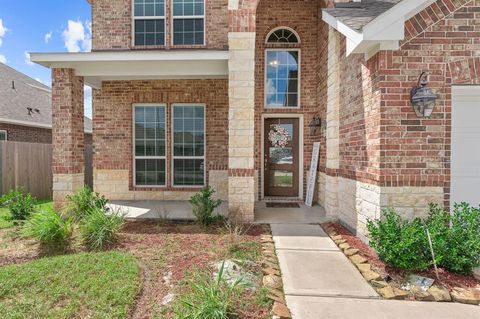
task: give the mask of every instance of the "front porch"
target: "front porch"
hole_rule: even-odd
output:
[[[126,218],[133,219],[174,220],[175,221],[191,221],[195,220],[192,211],[191,206],[188,201],[170,201],[152,200],[122,201],[112,201],[110,204],[111,209],[120,211],[126,214]],[[310,207],[298,202],[298,207],[267,207],[267,201],[260,201],[255,204],[255,216],[254,223],[263,224],[319,224],[328,221],[325,211],[321,206],[317,205]],[[228,202],[223,202],[216,212],[228,217]]]

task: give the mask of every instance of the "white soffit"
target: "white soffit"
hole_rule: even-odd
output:
[[[365,54],[367,59],[371,57],[381,50],[395,50],[399,49],[399,42],[405,38],[404,32],[405,22],[435,2],[437,0],[403,0],[385,12],[378,16],[360,30],[352,28],[324,10],[322,17],[325,22],[338,31],[346,37],[346,52],[347,56],[353,53],[361,53]]]
[[[162,51],[121,51],[66,53],[30,53],[31,61],[49,68],[73,68],[77,76],[83,76],[86,84],[95,88],[100,88],[102,81],[117,80],[139,80],[162,79],[209,79],[228,78],[228,51],[212,50],[166,50]]]

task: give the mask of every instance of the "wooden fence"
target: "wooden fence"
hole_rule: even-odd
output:
[[[29,143],[6,141],[1,141],[0,146],[0,193],[4,194],[11,190],[19,187],[23,188],[37,198],[52,198],[52,144]],[[92,186],[93,182],[92,155],[92,146],[88,144],[85,148],[85,184]]]

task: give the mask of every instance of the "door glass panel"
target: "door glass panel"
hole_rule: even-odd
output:
[[[293,187],[293,173],[289,171],[288,171],[275,170],[270,172],[270,186],[273,187]]]
[[[291,141],[294,137],[294,128],[293,124],[274,124],[270,125],[270,130],[275,130],[276,127],[279,126],[282,128],[284,128],[288,133],[288,140]]]
[[[270,147],[270,163],[275,164],[293,164],[293,150],[291,147],[279,148]]]

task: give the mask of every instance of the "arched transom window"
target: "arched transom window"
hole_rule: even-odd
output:
[[[299,43],[299,39],[296,33],[292,30],[284,28],[279,28],[271,32],[267,37],[267,43],[271,44],[266,50],[265,57],[266,69],[265,80],[265,108],[293,108],[300,107],[299,97],[300,85],[300,50],[296,47],[292,49],[288,48],[282,48],[281,44],[290,43]],[[274,44],[279,44],[278,49]]]
[[[267,39],[267,43],[298,43],[299,41],[298,37],[295,32],[289,29],[284,28],[280,28],[275,30],[270,33]]]

